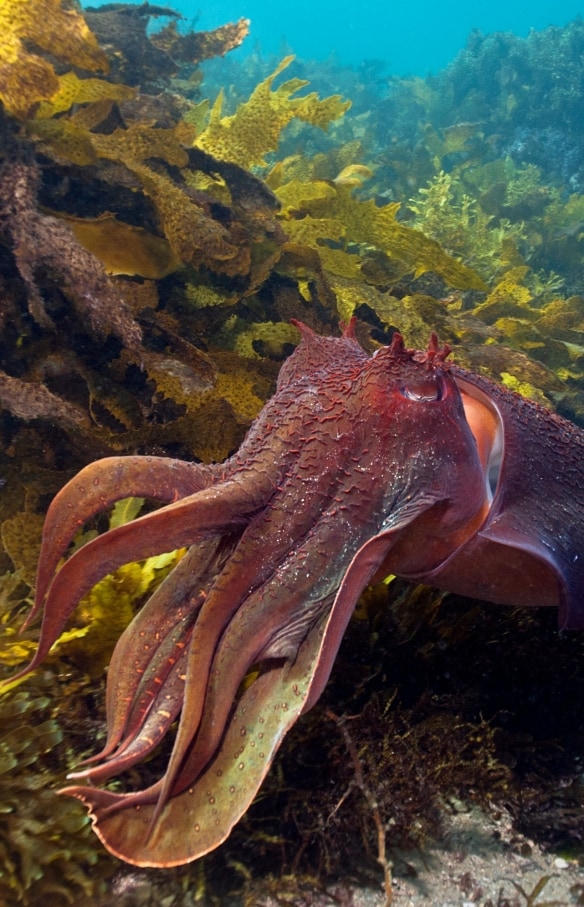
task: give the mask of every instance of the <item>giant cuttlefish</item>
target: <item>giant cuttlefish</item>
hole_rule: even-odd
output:
[[[107,685],[107,743],[65,792],[87,805],[98,836],[114,855],[140,866],[173,866],[196,859],[220,844],[251,803],[287,730],[321,695],[358,595],[368,583],[389,573],[488,601],[524,605],[556,605],[563,627],[584,627],[584,432],[540,406],[448,362],[434,335],[425,351],[406,350],[400,334],[370,357],[357,342],[352,322],[339,338],[322,338],[298,322],[302,342],[281,368],[276,390],[251,427],[240,449],[227,462],[209,466],[162,457],[134,456],[105,458],[83,469],[55,498],[46,517],[33,614],[44,613],[39,648],[27,671],[39,665],[81,598],[99,579],[126,563],[185,546],[189,549],[122,635],[112,656]],[[164,504],[159,509],[96,537],[57,567],[79,527],[119,498],[143,496]],[[94,786],[147,758],[176,724],[174,743],[163,778],[145,789],[120,793]]]

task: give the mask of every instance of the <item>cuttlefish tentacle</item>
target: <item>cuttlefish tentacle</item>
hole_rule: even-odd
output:
[[[108,738],[103,751],[87,760],[86,764],[112,757],[105,765],[76,773],[70,777],[87,777],[93,781],[107,777],[134,763],[154,747],[180,711],[184,695],[184,679],[192,628],[215,575],[229,556],[236,539],[217,537],[192,546],[177,566],[161,585],[121,636],[111,660],[107,686],[106,707]]]
[[[76,533],[87,521],[119,500],[130,497],[143,497],[162,502],[171,502],[191,495],[217,481],[221,474],[219,467],[193,463],[161,457],[126,456],[106,458],[88,465],[56,495],[49,508],[45,522],[36,583],[35,604],[27,618],[26,625],[30,624],[42,608],[48,587],[60,561]]]
[[[113,529],[89,542],[75,553],[56,574],[49,586],[45,603],[39,644],[31,663],[16,676],[26,674],[40,663],[63,630],[69,617],[82,597],[101,579],[126,563],[143,559],[192,544],[206,534],[243,524],[261,507],[265,506],[274,489],[273,483],[269,476],[264,476],[264,482],[258,481],[254,486],[241,481],[239,477],[205,489]]]

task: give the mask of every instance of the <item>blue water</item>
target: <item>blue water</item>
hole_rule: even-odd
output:
[[[470,0],[464,3],[459,0],[423,0],[394,3],[377,0],[244,0],[212,0],[200,8],[197,0],[171,0],[168,4],[196,22],[197,29],[209,29],[243,16],[252,20],[250,35],[239,55],[259,49],[263,55],[280,54],[283,48],[305,58],[323,60],[335,53],[343,64],[359,65],[363,60],[379,59],[385,61],[389,72],[400,76],[413,75],[425,76],[446,66],[465,45],[468,34],[478,27],[482,32],[509,31],[525,37],[531,28],[541,29],[551,25],[564,25],[584,12],[584,2],[552,2],[548,0],[496,0],[478,5]]]

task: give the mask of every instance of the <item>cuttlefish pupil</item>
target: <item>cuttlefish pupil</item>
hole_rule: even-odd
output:
[[[444,392],[444,387],[439,377],[435,379],[429,379],[413,384],[404,385],[401,389],[402,395],[407,399],[415,402],[426,403],[442,399]]]

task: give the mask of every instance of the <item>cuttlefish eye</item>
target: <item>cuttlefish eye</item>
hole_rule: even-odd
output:
[[[411,401],[424,403],[442,400],[444,396],[444,388],[441,378],[429,377],[422,379],[410,382],[404,385],[399,389],[402,396]]]

